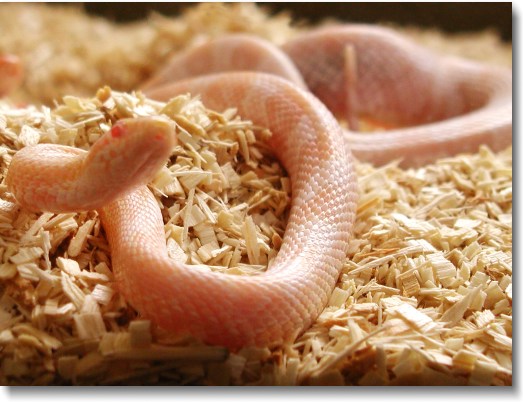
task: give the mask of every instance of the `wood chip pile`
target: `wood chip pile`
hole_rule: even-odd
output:
[[[178,18],[152,17],[146,22],[120,27],[75,10],[37,5],[0,5],[0,30],[22,21],[31,21],[23,34],[0,35],[0,52],[14,52],[27,59],[28,73],[26,84],[11,100],[0,101],[0,385],[61,384],[145,384],[376,385],[409,384],[440,385],[511,385],[512,379],[512,169],[511,149],[495,154],[485,147],[479,153],[445,159],[420,169],[402,170],[395,163],[379,168],[357,163],[360,197],[354,237],[337,286],[319,320],[294,343],[277,349],[247,348],[232,352],[166,333],[138,315],[120,295],[113,281],[109,249],[96,211],[64,214],[35,213],[18,208],[3,183],[11,158],[18,149],[41,142],[56,143],[87,149],[119,118],[165,113],[176,123],[179,143],[170,161],[151,184],[164,216],[166,240],[171,256],[195,266],[207,265],[225,275],[251,275],[264,271],[281,244],[291,195],[289,179],[263,142],[271,133],[238,117],[234,110],[212,111],[190,96],[180,96],[166,103],[152,101],[133,91],[167,56],[169,49],[180,49],[203,38],[231,31],[250,31],[280,43],[295,33],[287,16],[270,17],[254,5],[200,5]],[[511,64],[511,46],[502,46],[491,32],[450,40],[438,33],[409,29],[419,40],[456,53],[478,54],[471,48],[482,41],[483,56],[498,63]],[[18,100],[49,105],[14,107]]]

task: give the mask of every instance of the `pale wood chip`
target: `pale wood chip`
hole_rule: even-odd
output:
[[[135,320],[129,324],[130,342],[131,347],[136,347],[140,348],[149,347],[152,341],[151,326],[151,322],[147,320]]]
[[[417,330],[424,332],[429,332],[437,326],[432,319],[415,308],[409,304],[404,303],[388,309],[388,312],[393,315],[400,317],[411,325]]]
[[[481,290],[478,286],[470,291],[463,297],[445,312],[440,319],[440,321],[446,323],[447,326],[451,327],[456,325],[463,317],[463,316],[469,307],[472,301]]]
[[[330,297],[328,304],[328,306],[341,307],[343,306],[350,295],[351,294],[347,291],[336,287]]]
[[[260,249],[258,245],[258,237],[253,219],[249,215],[245,220],[242,226],[242,231],[245,241],[250,265],[251,264],[257,265],[260,261]]]
[[[436,274],[436,278],[446,287],[452,285],[457,275],[457,271],[455,266],[448,260],[445,257],[442,253],[435,253],[427,256],[428,260],[434,269]]]
[[[79,338],[83,340],[93,339],[97,339],[101,338],[106,331],[105,325],[102,316],[98,311],[93,313],[78,313],[73,315],[74,324]]]
[[[15,276],[18,272],[17,266],[13,264],[5,263],[0,265],[0,280],[6,280],[14,278]]]
[[[468,385],[475,386],[485,386],[492,385],[495,376],[497,371],[497,367],[493,364],[488,362],[476,361],[473,369],[468,381]]]
[[[96,284],[92,291],[91,295],[94,299],[98,303],[101,305],[108,305],[110,302],[112,298],[114,293],[114,289],[111,287],[100,284]]]
[[[43,331],[37,329],[33,327],[28,324],[16,324],[12,329],[13,333],[19,335],[23,334],[32,336],[37,339],[43,344],[52,349],[57,349],[62,346],[62,342],[53,336]]]
[[[84,248],[87,241],[87,237],[92,231],[95,224],[95,219],[90,219],[81,225],[78,229],[75,235],[71,240],[69,244],[68,251],[69,256],[74,257],[78,256]]]
[[[21,247],[16,254],[10,257],[10,261],[15,264],[18,265],[26,263],[30,263],[39,259],[44,253],[43,249],[39,247]]]
[[[66,275],[61,277],[61,285],[64,293],[68,298],[75,306],[79,310],[83,305],[85,299],[85,295],[82,291],[72,280],[69,276]]]
[[[81,271],[78,262],[74,260],[60,257],[58,258],[57,259],[57,266],[62,270],[68,274],[73,277],[80,275]]]
[[[459,369],[463,370],[467,372],[471,372],[474,368],[477,359],[477,355],[468,351],[464,350],[459,350],[454,356],[452,360],[455,367]]]

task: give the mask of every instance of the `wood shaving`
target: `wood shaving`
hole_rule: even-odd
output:
[[[402,170],[394,163],[378,168],[360,163],[356,165],[361,195],[351,248],[334,292],[317,321],[291,345],[274,348],[245,348],[234,353],[166,332],[141,317],[126,303],[113,282],[109,249],[96,211],[64,214],[34,213],[19,208],[5,188],[4,179],[13,154],[21,147],[44,141],[87,149],[119,118],[164,113],[176,123],[180,143],[166,167],[158,173],[150,185],[161,207],[170,257],[199,268],[204,264],[221,274],[253,275],[265,270],[281,245],[290,199],[290,184],[279,164],[273,159],[263,140],[271,133],[240,118],[234,110],[210,111],[198,99],[183,95],[166,103],[154,102],[131,90],[167,58],[170,51],[228,31],[249,31],[280,43],[295,33],[287,16],[270,17],[254,5],[201,5],[176,18],[152,16],[148,22],[119,26],[83,14],[76,9],[23,4],[3,4],[0,9],[0,27],[10,32],[0,36],[0,52],[17,50],[28,59],[28,80],[19,97],[51,105],[18,107],[4,100],[0,108],[0,385],[86,384],[331,385],[508,385],[512,384],[512,149],[495,154],[485,147],[476,154],[443,159],[434,164],[416,170]],[[410,30],[421,41],[445,48],[446,44],[460,42],[463,49],[488,43],[490,59],[505,65],[512,51],[496,42],[492,33],[451,40],[438,33]],[[70,41],[51,28],[67,21]],[[22,21],[31,21],[19,36],[15,27]],[[457,52],[458,45],[449,45],[448,52]]]

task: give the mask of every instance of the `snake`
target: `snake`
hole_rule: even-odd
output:
[[[5,96],[9,94],[19,87],[22,81],[24,76],[23,71],[23,66],[21,61],[16,55],[8,54],[0,54],[0,98]]]
[[[188,334],[204,342],[236,349],[248,346],[272,346],[290,343],[311,326],[327,304],[345,261],[356,215],[358,192],[353,157],[378,164],[399,158],[414,166],[457,151],[474,150],[483,142],[497,150],[511,144],[511,72],[500,68],[435,54],[382,27],[354,25],[319,29],[293,39],[280,47],[244,35],[218,40],[175,56],[142,90],[153,99],[165,100],[182,93],[198,94],[207,107],[217,110],[235,106],[239,115],[272,132],[268,143],[290,176],[293,199],[280,251],[264,273],[252,276],[225,275],[178,262],[168,256],[161,213],[157,201],[146,184],[167,159],[177,141],[173,124],[161,115],[118,120],[88,151],[50,144],[39,144],[19,150],[13,157],[6,176],[6,186],[20,205],[34,211],[64,212],[95,209],[99,212],[111,251],[112,267],[119,290],[135,309],[161,327],[179,334]],[[372,118],[388,129],[364,134],[356,130],[361,119]],[[338,119],[345,119],[349,128],[342,128]],[[234,41],[236,49],[232,49],[226,41]],[[251,50],[244,59],[245,45]]]
[[[320,99],[337,118],[345,120],[350,127],[343,132],[347,151],[361,161],[381,165],[397,159],[403,167],[417,167],[426,165],[446,156],[476,152],[482,144],[488,144],[495,152],[504,149],[512,143],[512,69],[477,62],[454,56],[441,55],[420,45],[393,29],[369,24],[350,24],[324,27],[302,33],[279,47],[265,40],[245,34],[223,36],[177,54],[141,88],[152,98],[165,99],[177,92],[176,88],[181,81],[208,74],[249,70],[275,74],[290,80],[300,87],[304,85]],[[358,131],[360,121],[370,121],[382,129],[371,134]]]

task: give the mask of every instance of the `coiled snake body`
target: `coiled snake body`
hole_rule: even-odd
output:
[[[152,98],[167,99],[179,93],[199,94],[206,105],[214,109],[236,106],[241,116],[273,131],[270,144],[291,177],[293,197],[289,220],[280,253],[265,274],[250,277],[233,277],[190,268],[171,260],[167,255],[161,214],[154,198],[144,185],[167,158],[176,140],[170,123],[162,118],[144,118],[120,121],[94,145],[89,152],[49,145],[40,145],[20,150],[12,160],[6,182],[18,202],[28,208],[55,212],[98,209],[111,247],[113,268],[119,288],[137,310],[161,326],[179,333],[188,333],[207,342],[236,348],[249,345],[273,345],[292,341],[315,320],[325,305],[337,279],[347,251],[357,200],[356,182],[349,149],[359,158],[379,163],[402,157],[405,164],[420,165],[441,156],[462,151],[474,151],[483,142],[499,150],[511,143],[511,72],[458,59],[437,56],[386,29],[366,26],[350,26],[323,29],[301,36],[283,46],[283,51],[258,39],[236,36],[215,41],[181,54],[143,88]],[[392,130],[366,135],[354,131],[362,117],[379,121]],[[352,131],[343,131],[332,114],[346,118]],[[266,72],[223,72],[254,69]],[[191,76],[210,73],[198,79]]]

